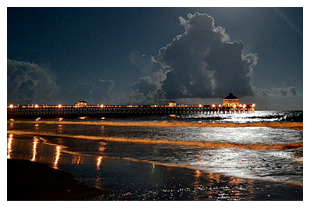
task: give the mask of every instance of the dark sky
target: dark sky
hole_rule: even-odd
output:
[[[302,109],[303,93],[303,8],[295,8],[167,8],[9,8],[7,10],[7,69],[8,103],[73,104],[80,100],[85,100],[92,104],[102,103],[107,104],[137,104],[164,103],[170,100],[191,104],[219,102],[231,92],[240,98],[241,102],[257,103],[259,109],[292,110]]]

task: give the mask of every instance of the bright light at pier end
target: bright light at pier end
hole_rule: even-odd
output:
[[[215,104],[212,104],[212,107],[215,107]]]
[[[39,107],[38,104],[35,104],[35,108],[38,108]]]
[[[59,103],[58,108],[61,108],[63,106],[60,104]]]
[[[12,104],[10,104],[9,107],[12,108],[15,106]]]
[[[201,104],[197,105],[200,107],[203,107],[203,105]]]

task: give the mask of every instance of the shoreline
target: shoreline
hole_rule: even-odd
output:
[[[167,167],[156,164],[147,164],[131,161],[126,161],[111,159],[103,159],[100,174],[101,178],[99,184],[88,186],[73,179],[71,175],[65,172],[54,169],[44,164],[25,160],[12,159],[8,159],[8,201],[72,201],[77,200],[132,201],[194,201],[192,200],[209,201],[221,200],[228,201],[303,201],[303,187],[298,186],[291,184],[286,184],[272,183],[267,181],[253,180],[239,178],[226,176],[214,173],[208,173],[197,170],[178,167]],[[18,194],[12,195],[14,189]],[[101,187],[101,190],[95,187]]]

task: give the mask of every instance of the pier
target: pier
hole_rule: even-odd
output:
[[[205,105],[201,104],[195,105],[189,105],[181,104],[179,105],[175,102],[169,102],[168,105],[106,105],[102,104],[92,105],[87,105],[87,101],[81,101],[74,105],[40,105],[36,104],[28,105],[15,105],[11,104],[7,106],[7,115],[8,119],[15,118],[36,118],[40,117],[45,118],[55,118],[59,117],[64,118],[73,117],[71,118],[79,117],[83,119],[85,117],[122,117],[145,116],[168,116],[172,117],[193,115],[198,114],[223,114],[246,113],[255,111],[255,104],[240,104],[239,99],[231,94],[223,99],[223,104],[219,104]]]
[[[120,117],[143,116],[170,116],[170,117],[191,115],[198,114],[227,114],[240,113],[255,112],[255,104],[244,104],[237,106],[228,107],[224,107],[221,105],[200,105],[179,105],[175,106],[163,105],[106,105],[86,106],[82,107],[63,105],[31,105],[19,106],[9,105],[7,108],[7,113],[8,119],[13,118],[35,118],[40,117],[44,118],[69,117]]]

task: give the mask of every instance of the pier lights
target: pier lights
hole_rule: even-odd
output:
[[[221,107],[223,105],[219,104],[218,107]]]
[[[254,104],[253,102],[252,107],[255,107],[255,103]]]
[[[9,108],[13,108],[14,106],[15,105],[11,104],[10,103]]]
[[[244,103],[243,108],[246,108],[247,105],[245,104]]]
[[[102,108],[105,106],[102,104],[99,106]]]
[[[235,105],[234,103],[233,108],[236,108],[236,104]]]
[[[33,107],[38,108],[39,107],[38,104],[34,104],[36,105]]]
[[[58,108],[62,108],[62,105],[60,104],[59,103]]]
[[[201,104],[197,105],[200,107],[203,107],[203,105]]]
[[[242,104],[239,104],[239,107],[242,107]]]
[[[210,105],[214,108],[215,106],[215,104]]]

